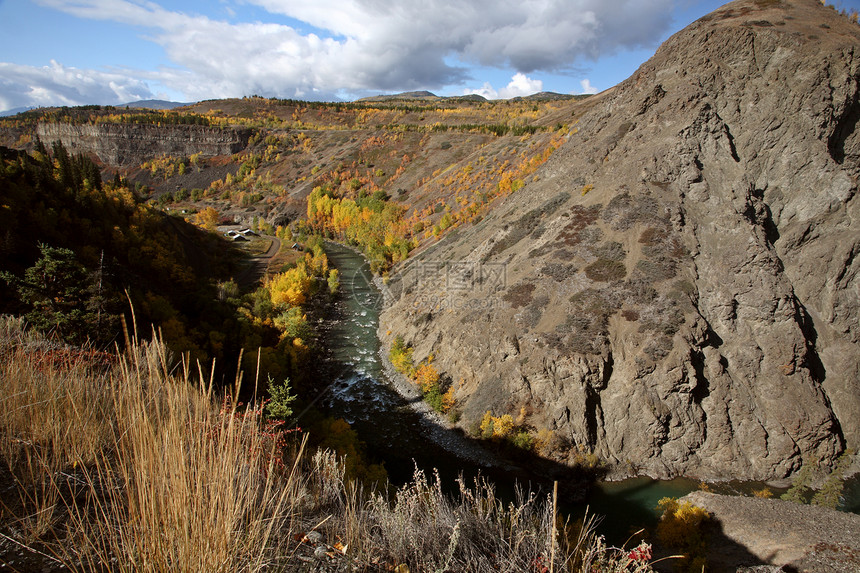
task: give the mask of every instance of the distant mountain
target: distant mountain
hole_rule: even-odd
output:
[[[36,108],[33,106],[29,106],[27,107],[19,107],[11,109],[4,111],[0,111],[0,117],[6,117],[15,115],[29,111]]]
[[[428,91],[413,91],[411,92],[405,92],[397,94],[373,96],[373,97],[362,98],[355,101],[364,102],[381,102],[408,99],[440,99],[440,97]]]
[[[555,92],[543,91],[545,92],[540,92],[527,96],[512,98],[512,101],[543,101],[566,100],[588,97],[588,95],[582,95],[564,94]]]
[[[486,102],[488,99],[478,94],[470,94],[459,96],[438,96],[428,91],[414,91],[396,94],[386,95],[382,95],[359,99],[358,102],[385,102],[401,100],[449,100]],[[586,96],[544,91],[527,96],[520,96],[509,99],[511,101],[538,101],[569,100],[581,98]]]
[[[489,100],[484,97],[478,94],[470,94],[461,96],[456,96],[446,99],[452,99],[468,101],[484,102]]]
[[[164,100],[140,100],[140,101],[118,104],[111,107],[124,108],[163,110],[169,110],[185,106],[192,105],[193,102],[176,102]],[[39,106],[25,106],[11,109],[4,111],[0,111],[0,117],[6,117],[15,115],[29,111],[37,108]]]
[[[189,105],[192,105],[193,102],[176,102],[164,100],[141,100],[139,101],[117,105],[117,107],[142,108],[160,110],[168,110]]]

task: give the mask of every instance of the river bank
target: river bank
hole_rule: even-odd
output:
[[[401,373],[396,370],[388,359],[385,349],[379,348],[379,354],[386,380],[407,401],[414,412],[420,416],[426,437],[458,458],[477,464],[509,471],[523,471],[522,469],[507,462],[480,445],[460,434],[460,430],[443,415],[433,409],[423,398],[422,394],[415,384]]]

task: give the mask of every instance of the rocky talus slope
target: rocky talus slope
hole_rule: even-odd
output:
[[[587,449],[615,465],[617,472],[641,472],[660,477],[682,474],[704,478],[772,479],[790,475],[805,460],[829,464],[847,447],[860,447],[860,212],[857,198],[860,152],[860,27],[815,0],[741,0],[729,4],[673,36],[630,79],[600,95],[566,143],[530,181],[475,227],[456,231],[401,266],[391,286],[394,301],[382,316],[380,334],[388,343],[398,333],[414,346],[416,360],[433,353],[437,367],[451,377],[466,429],[490,409],[496,414],[525,412],[533,428],[554,430],[556,454],[561,460]]]

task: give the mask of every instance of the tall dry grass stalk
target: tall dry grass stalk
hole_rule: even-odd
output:
[[[4,359],[0,395],[0,428],[3,438],[2,455],[22,493],[22,526],[32,522],[27,542],[42,536],[58,522],[57,513],[64,513],[66,542],[53,549],[70,568],[82,570],[108,569],[122,571],[258,571],[279,557],[279,537],[297,516],[306,494],[297,462],[286,466],[278,442],[260,427],[261,411],[250,408],[239,412],[236,404],[225,399],[220,408],[213,402],[212,389],[190,381],[187,367],[179,378],[169,372],[168,352],[160,341],[137,342],[127,354],[113,358],[115,363],[101,372],[87,364],[84,352],[53,346],[41,339],[27,335],[15,321],[4,319],[0,330],[4,335],[0,355]]]
[[[139,356],[122,363],[111,405],[121,423],[117,426],[112,451],[103,453],[85,474],[89,487],[88,503],[72,507],[72,523],[81,540],[76,544],[87,569],[105,566],[115,559],[116,571],[259,571],[279,555],[277,537],[299,513],[298,507],[304,496],[302,479],[296,464],[284,468],[275,441],[261,431],[259,411],[249,409],[238,413],[235,403],[226,402],[220,410],[212,407],[211,390],[195,387],[188,378],[172,379],[157,343],[141,344]],[[100,518],[91,520],[93,512]]]
[[[444,495],[440,482],[417,470],[412,482],[387,494],[371,493],[345,478],[344,463],[328,450],[304,455],[305,441],[287,442],[265,426],[260,405],[242,408],[227,398],[216,399],[210,382],[184,362],[175,368],[162,342],[131,340],[127,351],[110,356],[64,347],[28,333],[19,321],[0,316],[0,455],[19,494],[16,500],[4,500],[4,514],[0,522],[0,550],[4,540],[29,549],[35,558],[76,571],[278,571],[337,570],[482,571],[548,571],[551,562],[553,571],[650,571],[645,562],[632,563],[624,550],[606,547],[587,521],[573,537],[560,534],[551,502],[521,493],[515,502],[502,502],[488,482],[478,479],[470,486],[461,480],[458,495]]]
[[[0,442],[0,456],[18,492],[18,499],[1,500],[7,513],[18,515],[25,542],[31,543],[50,533],[62,514],[61,489],[68,480],[62,471],[92,462],[110,437],[110,415],[105,410],[109,398],[104,388],[104,375],[91,367],[91,362],[82,359],[85,353],[69,349],[26,330],[21,320],[0,316]]]
[[[27,332],[20,321],[0,316],[0,367],[2,374],[2,393],[0,397],[0,427],[4,433],[0,455],[14,466],[19,458],[27,452],[37,451],[44,457],[56,458],[49,465],[74,465],[93,461],[96,454],[110,438],[111,416],[106,375],[93,368],[86,352],[74,351]]]

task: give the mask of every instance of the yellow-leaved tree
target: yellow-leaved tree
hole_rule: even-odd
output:
[[[299,306],[305,303],[311,291],[313,283],[312,277],[308,274],[303,263],[299,265],[275,276],[270,282],[268,286],[273,305],[280,305]]]
[[[666,497],[659,501],[658,506],[663,512],[657,528],[657,538],[666,547],[683,553],[683,558],[676,563],[676,570],[684,570],[692,572],[697,572],[702,570],[705,564],[705,557],[707,550],[707,542],[703,528],[704,523],[710,519],[710,514],[704,509],[695,505],[688,501],[680,501],[675,498]]]

